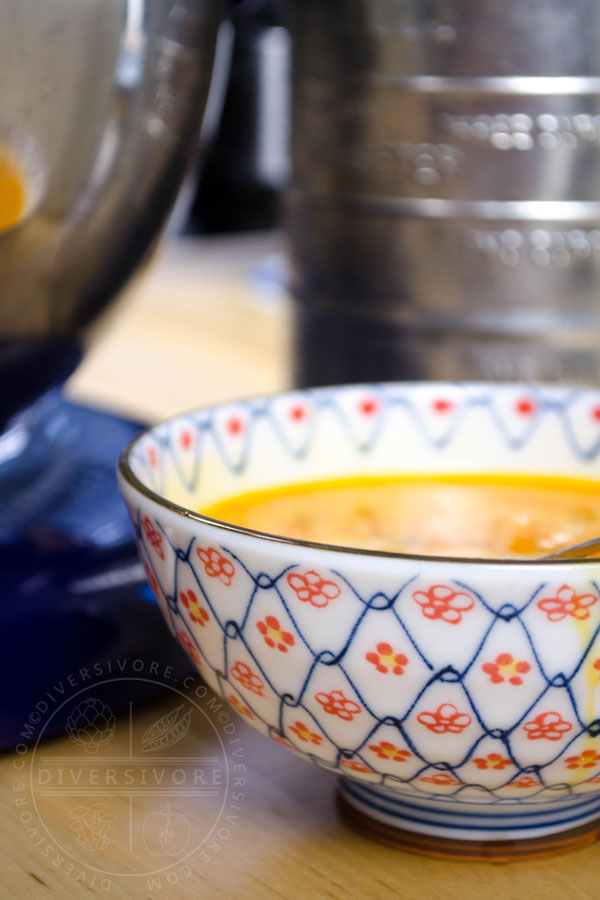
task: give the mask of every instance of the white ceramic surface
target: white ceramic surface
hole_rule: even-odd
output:
[[[136,440],[122,456],[119,479],[136,533],[140,555],[166,621],[210,685],[265,735],[345,778],[343,791],[347,801],[381,821],[428,834],[480,840],[533,837],[572,828],[600,815],[600,562],[500,562],[423,558],[331,548],[278,539],[216,523],[192,511],[247,490],[330,477],[411,472],[514,472],[600,478],[600,392],[554,388],[532,390],[517,386],[388,384],[294,392],[201,410],[155,427]]]

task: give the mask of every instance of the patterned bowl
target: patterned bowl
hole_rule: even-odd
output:
[[[571,389],[429,383],[341,387],[283,394],[203,409],[148,430],[125,450],[120,462],[120,485],[132,518],[143,565],[169,628],[189,654],[208,684],[265,735],[340,776],[340,803],[346,815],[359,829],[381,840],[428,853],[500,859],[546,855],[593,842],[600,827],[600,561],[500,561],[433,558],[346,549],[274,537],[212,520],[193,510],[243,492],[287,483],[369,473],[515,472],[600,478],[600,393]]]

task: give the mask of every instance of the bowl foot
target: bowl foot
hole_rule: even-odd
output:
[[[340,811],[346,822],[363,835],[391,847],[432,857],[469,861],[505,862],[546,858],[588,847],[600,838],[600,798],[594,796],[591,800],[583,795],[568,799],[572,802],[558,812],[554,802],[550,812],[543,809],[544,804],[536,804],[535,813],[528,813],[524,808],[488,807],[478,804],[474,811],[464,811],[465,804],[397,797],[390,792],[341,778],[338,799]],[[508,823],[509,819],[533,818],[537,821],[535,825],[514,822],[514,829]],[[475,824],[478,818],[485,824]]]

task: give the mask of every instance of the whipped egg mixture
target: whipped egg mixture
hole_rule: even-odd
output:
[[[270,534],[326,544],[410,554],[494,558],[536,558],[600,535],[600,482],[557,477],[494,474],[470,476],[367,477],[292,485],[246,494],[225,500],[201,511],[212,518]]]

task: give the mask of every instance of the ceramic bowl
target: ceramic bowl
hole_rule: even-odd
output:
[[[135,440],[122,455],[118,479],[134,525],[139,553],[167,624],[209,685],[265,736],[340,776],[341,806],[356,826],[375,837],[424,852],[503,858],[551,853],[590,842],[596,837],[600,807],[600,562],[458,560],[355,550],[290,540],[243,529],[207,518],[195,511],[232,495],[287,483],[365,474],[511,472],[600,478],[600,393],[580,390],[432,383],[341,387],[288,393],[203,409],[152,428]]]

